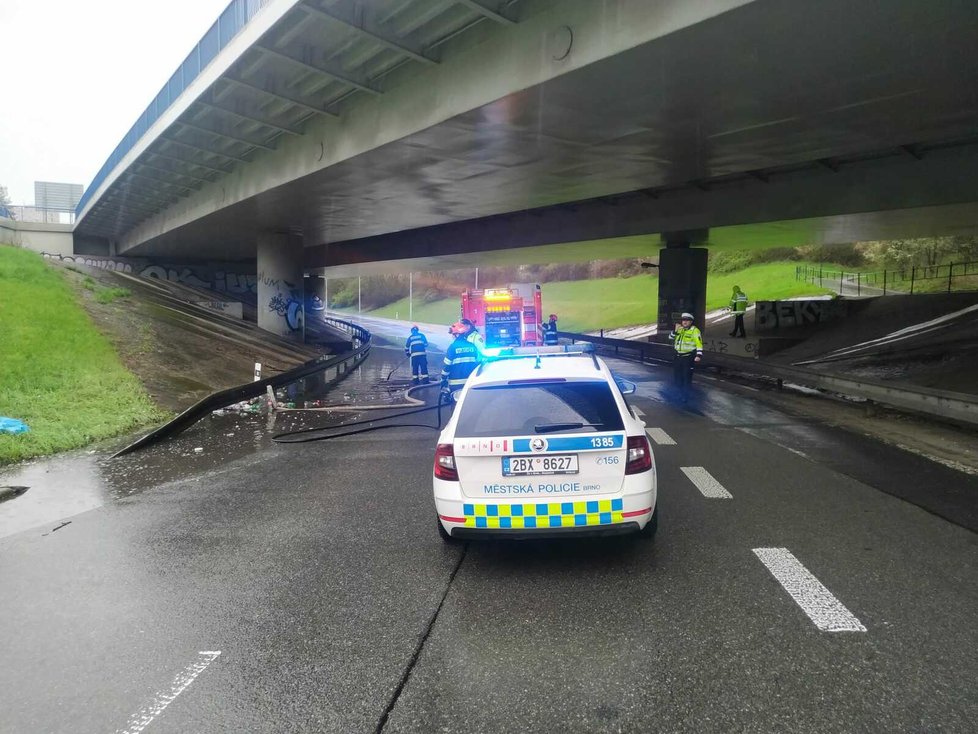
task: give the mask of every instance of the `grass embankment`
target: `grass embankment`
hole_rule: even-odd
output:
[[[545,317],[550,313],[558,313],[560,329],[568,331],[592,331],[655,322],[658,306],[658,279],[650,274],[627,278],[611,278],[580,281],[552,282],[543,285],[543,308]],[[795,279],[797,262],[776,262],[752,266],[732,273],[712,273],[708,275],[707,310],[713,310],[728,306],[733,285],[739,285],[752,300],[776,300],[805,295],[829,294],[833,291]],[[425,323],[451,323],[459,318],[460,299],[453,298],[424,303],[414,302],[413,321]],[[409,311],[407,298],[369,312],[374,316],[407,320]]]
[[[95,329],[61,272],[46,264],[38,254],[7,246],[0,246],[0,415],[20,419],[30,426],[30,432],[16,435],[0,434],[0,464],[78,447],[163,418],[135,376],[125,369],[107,339]],[[101,294],[105,291],[125,289],[101,289],[92,285],[96,297],[115,299],[126,294]]]

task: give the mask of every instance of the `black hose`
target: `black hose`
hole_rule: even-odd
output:
[[[414,409],[376,418],[372,418],[345,423],[335,426],[316,427],[278,434],[271,437],[273,441],[279,443],[303,443],[355,435],[388,428],[413,427],[431,429],[440,431],[442,427],[442,407],[445,403],[445,393],[440,393],[437,405]],[[352,426],[370,424],[380,421],[389,420],[426,412],[434,410],[438,411],[437,425],[419,424],[398,424],[375,426],[339,433],[329,433],[328,435],[306,436],[306,434],[327,432]]]
[[[385,381],[389,381],[391,377],[396,371],[402,367],[404,363],[409,357],[401,360],[388,374]]]

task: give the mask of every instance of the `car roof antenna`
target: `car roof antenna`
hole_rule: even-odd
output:
[[[537,354],[534,369],[541,369],[541,358],[540,354]]]

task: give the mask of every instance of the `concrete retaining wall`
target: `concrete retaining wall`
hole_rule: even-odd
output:
[[[0,243],[15,245],[41,253],[51,253],[65,255],[71,255],[73,248],[72,225],[64,224],[53,224],[22,222],[3,218],[0,222]]]

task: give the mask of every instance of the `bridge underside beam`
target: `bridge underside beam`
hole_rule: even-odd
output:
[[[453,268],[494,251],[709,228],[711,247],[726,239],[734,246],[749,247],[749,242],[735,243],[737,230],[748,232],[768,223],[770,245],[831,244],[883,238],[974,233],[978,226],[978,144],[928,152],[922,159],[897,155],[840,166],[835,172],[816,165],[763,177],[748,176],[710,186],[707,191],[693,184],[656,193],[634,192],[621,195],[311,247],[306,250],[306,267],[328,267],[331,276],[371,271],[367,263],[423,259]],[[649,257],[658,249],[656,245],[644,254]]]

